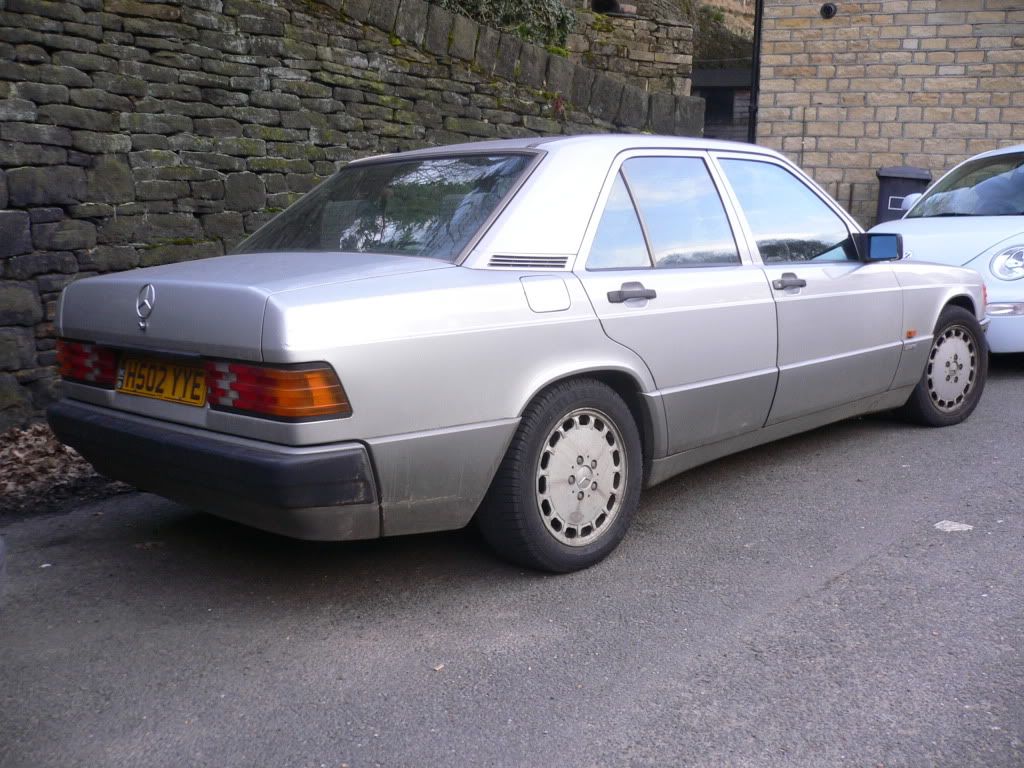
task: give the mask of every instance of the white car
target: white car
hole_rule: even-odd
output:
[[[904,202],[904,218],[876,225],[871,232],[902,234],[906,258],[972,268],[982,275],[988,292],[987,317],[992,320],[986,337],[993,353],[1024,352],[1024,145],[1017,145],[976,155],[955,167],[941,178],[922,195],[909,195]]]

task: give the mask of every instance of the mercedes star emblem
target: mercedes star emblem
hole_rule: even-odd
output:
[[[154,308],[156,295],[155,288],[152,284],[145,284],[139,292],[136,303],[136,312],[139,319],[139,326],[140,330],[145,331],[147,327],[149,318]]]

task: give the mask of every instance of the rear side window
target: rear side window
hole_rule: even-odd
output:
[[[631,199],[620,172],[617,176],[607,202],[587,261],[587,269],[640,268],[650,266],[650,258],[642,229]]]
[[[627,159],[616,179],[598,227],[587,263],[587,269],[638,268],[654,265],[659,268],[714,266],[740,264],[740,257],[724,207],[705,163],[700,158],[647,157]]]
[[[627,160],[623,165],[623,173],[635,200],[650,244],[655,266],[660,268],[735,265],[740,263],[738,249],[723,205],[706,165],[700,158],[667,157],[646,157]]]
[[[780,166],[770,163],[750,160],[722,159],[721,165],[736,195],[756,242],[762,261],[767,264],[809,261],[837,261],[856,260],[846,224],[823,200],[802,182]]]
[[[520,179],[532,159],[526,154],[435,157],[404,161],[348,165],[248,238],[235,251],[239,252],[328,251],[411,255],[454,261],[506,195]]]

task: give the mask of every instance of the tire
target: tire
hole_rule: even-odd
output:
[[[981,397],[987,377],[988,363],[988,350],[983,330],[972,313],[962,307],[950,305],[943,309],[937,322],[932,343],[922,376],[908,401],[901,410],[901,414],[912,421],[927,426],[937,427],[948,426],[962,422],[973,412]]]
[[[642,449],[638,428],[627,405],[613,389],[594,379],[578,379],[557,384],[539,394],[526,410],[477,517],[479,529],[490,547],[503,559],[538,570],[565,573],[586,568],[604,559],[623,539],[638,505],[642,480]]]

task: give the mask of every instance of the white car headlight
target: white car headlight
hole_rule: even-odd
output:
[[[1024,278],[1024,245],[1015,245],[1003,250],[992,258],[990,265],[992,273],[997,277],[1003,280],[1015,280]]]

